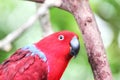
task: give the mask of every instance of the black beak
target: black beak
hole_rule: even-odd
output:
[[[76,56],[78,53],[80,48],[80,44],[78,38],[75,36],[74,36],[71,41],[70,43],[71,49],[70,53],[72,56]]]

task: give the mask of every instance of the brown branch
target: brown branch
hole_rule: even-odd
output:
[[[65,3],[61,6],[64,10],[65,9],[71,12],[75,17],[75,19],[76,19],[79,26],[82,32],[86,47],[89,59],[89,61],[91,65],[94,75],[95,80],[112,80],[112,76],[111,72],[107,59],[105,52],[104,46],[102,41],[100,33],[98,29],[98,27],[96,23],[96,21],[90,8],[88,0],[73,0],[75,1],[69,0],[63,0],[64,2],[62,3]]]
[[[59,7],[70,12],[73,14],[80,28],[80,29],[82,32],[85,43],[86,48],[87,50],[89,61],[91,65],[94,75],[95,80],[112,80],[112,76],[111,72],[107,59],[105,52],[104,46],[101,38],[99,30],[92,12],[90,8],[88,0],[61,0],[62,2],[61,6]]]

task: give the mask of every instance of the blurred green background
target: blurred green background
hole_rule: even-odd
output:
[[[108,58],[112,72],[114,80],[120,80],[120,0],[90,0],[90,4],[95,15],[101,34],[105,47]],[[88,62],[88,58],[87,57],[86,52],[81,34],[74,18],[71,14],[63,10],[61,10],[57,8],[51,8],[50,11],[50,16],[52,24],[52,27],[54,31],[67,30],[69,30],[77,33],[80,37],[81,49],[78,56],[77,57],[72,59],[63,76],[61,80],[94,80],[93,77],[93,75],[90,66]],[[32,2],[15,0],[0,0],[0,39],[3,39],[6,35],[15,30],[28,20],[30,16],[32,16],[36,11],[36,4]],[[17,49],[24,46],[25,45],[33,43],[37,41],[42,38],[42,31],[40,25],[38,21],[37,20],[31,28],[30,28],[25,32],[11,44],[13,47],[11,51],[7,52],[0,50],[0,63],[12,54]]]

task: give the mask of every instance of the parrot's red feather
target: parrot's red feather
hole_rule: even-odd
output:
[[[0,80],[47,80],[47,72],[48,72],[46,63],[36,55],[32,56],[25,56],[32,53],[29,51],[25,51],[24,49],[24,51],[20,49],[18,50],[13,54],[15,55],[13,55],[7,60],[2,64],[0,66]]]
[[[71,39],[73,41],[74,37],[77,38],[77,35],[75,33],[67,31],[60,31],[62,32],[57,32],[46,37],[33,45],[26,46],[16,51],[10,58],[0,65],[0,80],[60,80],[61,77],[64,71],[65,70],[68,63],[72,57],[71,51],[73,46],[73,43],[71,44]],[[77,40],[77,46],[79,49],[79,45]],[[76,49],[76,44],[74,44],[74,45]]]
[[[52,34],[39,41],[39,42],[35,44],[37,48],[41,50],[43,52],[44,52],[48,60],[49,71],[48,76],[48,80],[59,80],[61,77],[64,71],[65,70],[68,63],[72,57],[70,54],[70,42],[74,36],[78,37],[75,33],[67,31],[60,31],[62,32],[57,32],[54,34]],[[63,37],[62,41],[61,39],[60,41],[60,37]]]

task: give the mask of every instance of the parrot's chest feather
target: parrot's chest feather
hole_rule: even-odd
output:
[[[47,59],[44,53],[36,48],[34,45],[28,45],[20,49],[24,50],[28,50],[33,54],[28,54],[25,56],[29,56],[32,55],[30,56],[38,55],[45,63],[47,60]]]

